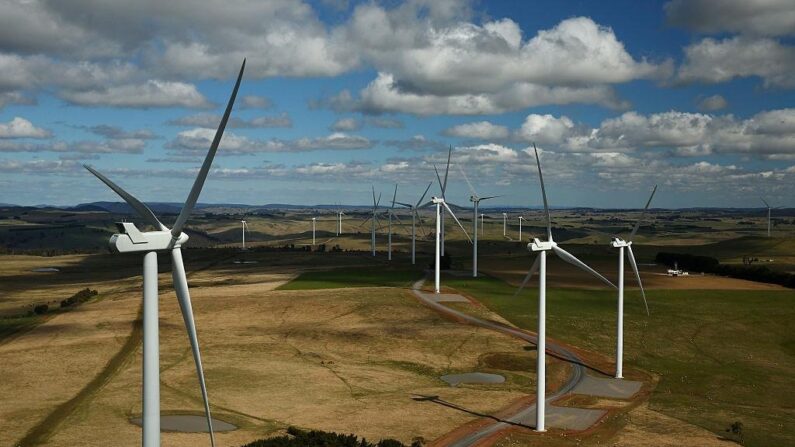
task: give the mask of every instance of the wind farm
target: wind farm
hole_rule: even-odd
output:
[[[39,1],[7,3],[0,20],[0,242],[0,445],[22,446],[449,447],[795,446],[795,339],[792,334],[795,293],[795,120],[791,53],[795,8],[787,2],[652,1],[641,8],[620,3],[423,1],[367,2],[229,2],[80,5]]]

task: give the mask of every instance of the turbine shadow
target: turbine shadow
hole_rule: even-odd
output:
[[[416,395],[412,397],[412,399],[419,402],[431,402],[476,416],[490,419],[499,422],[508,424],[513,426],[531,429],[535,427],[524,424],[500,418],[496,416],[468,409],[458,405],[441,399],[437,396]]]

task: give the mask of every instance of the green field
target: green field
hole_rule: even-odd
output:
[[[627,292],[625,311],[625,365],[642,369],[660,376],[660,381],[651,397],[650,408],[708,429],[719,435],[734,421],[744,422],[745,446],[795,445],[795,335],[790,328],[795,315],[795,291],[724,291],[694,290],[678,291],[652,290],[647,293],[652,316],[646,317],[639,294],[633,291]],[[615,296],[613,292],[575,289],[549,289],[547,295],[547,335],[586,349],[613,356],[615,339]],[[445,278],[444,285],[464,291],[518,326],[535,331],[537,323],[537,294],[535,285],[514,299],[515,288],[498,279],[483,277],[478,279]]]

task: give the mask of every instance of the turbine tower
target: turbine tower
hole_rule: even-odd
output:
[[[767,209],[767,237],[771,237],[771,207],[765,199],[760,197],[760,199],[765,205]]]
[[[411,262],[413,266],[416,262],[416,221],[418,218],[422,224],[422,219],[419,214],[418,209],[423,200],[431,186],[432,186],[433,182],[431,181],[421,197],[420,198],[415,205],[407,204],[409,203],[395,202],[397,204],[408,208],[411,210],[412,218],[412,227]]]
[[[473,278],[477,278],[478,268],[478,226],[477,221],[479,205],[480,201],[499,197],[497,196],[493,196],[479,197],[471,183],[463,170],[459,164],[459,169],[466,182],[469,187],[472,194],[469,199],[473,204],[473,238],[474,236],[473,245],[473,270],[472,274]]]
[[[316,217],[312,217],[311,222],[312,220],[312,245],[314,246],[316,243],[316,236],[315,238],[316,232]]]
[[[484,218],[484,214],[482,213],[480,214],[481,222],[481,235],[483,236],[485,235]]]
[[[391,261],[392,259],[392,220],[394,213],[395,202],[398,185],[396,183],[395,187],[392,201],[390,209],[388,211],[388,260]]]
[[[658,187],[655,185],[641,215],[633,228],[628,240],[624,240],[616,236],[611,240],[611,246],[619,249],[618,278],[618,297],[617,320],[616,359],[616,367],[615,378],[619,379],[623,379],[623,327],[624,305],[624,260],[625,248],[639,286],[646,310],[647,316],[649,315],[648,307],[637,264],[632,249],[632,240],[637,232]]]
[[[380,202],[381,194],[379,193],[377,200],[376,198],[374,188],[373,186],[372,188],[373,206],[372,211],[372,215],[363,221],[360,227],[369,221],[371,221],[371,250],[372,256],[376,256],[376,251],[375,240],[377,217],[377,212]],[[379,224],[378,224],[380,229],[380,222]]]
[[[162,223],[147,206],[90,166],[84,165],[87,169],[126,201],[142,218],[155,227],[155,231],[141,232],[133,223],[127,222],[116,223],[120,233],[112,236],[110,240],[110,248],[117,253],[143,253],[143,377],[142,446],[147,447],[158,447],[160,443],[160,407],[158,301],[158,252],[170,251],[172,258],[172,274],[174,286],[189,339],[200,385],[211,443],[215,445],[213,428],[200,353],[187,280],[182,257],[181,248],[190,238],[182,231],[198,199],[216,153],[235,101],[246,63],[245,58],[213,141],[185,203],[173,226],[170,230]]]
[[[246,251],[245,239],[247,224],[246,220],[241,220],[242,228],[242,250]]]
[[[507,227],[507,213],[503,212],[502,214],[503,218],[503,236],[506,237],[507,235],[506,231]]]
[[[470,243],[473,242],[462,225],[443,198],[437,197],[432,197],[432,201],[423,206],[430,204],[435,204],[436,216],[436,229],[435,252],[435,283],[435,293],[440,293],[440,262],[441,238],[440,234],[441,219],[443,215],[441,208],[444,207],[451,215],[455,221],[463,231]]]
[[[537,150],[534,145],[547,225],[547,241],[542,241],[536,238],[526,247],[532,252],[538,252],[538,255],[514,296],[519,294],[537,270],[539,274],[539,299],[537,345],[537,384],[536,417],[536,431],[545,432],[545,405],[546,401],[545,394],[545,356],[546,352],[545,345],[546,295],[546,266],[547,252],[552,251],[562,260],[575,266],[585,271],[614,288],[616,287],[611,282],[568,252],[557,245],[552,236],[550,214],[541,169],[540,161]]]
[[[518,217],[519,223],[519,240],[521,243],[522,239],[522,222],[524,219],[523,215]]]

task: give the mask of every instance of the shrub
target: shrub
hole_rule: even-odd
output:
[[[39,304],[34,307],[34,313],[38,315],[42,315],[46,313],[50,307],[46,304]]]
[[[356,436],[352,434],[345,435],[332,432],[316,431],[306,431],[293,427],[289,427],[287,431],[288,435],[265,439],[261,439],[245,445],[242,447],[405,447],[402,443],[393,439],[385,439],[374,444],[364,439],[360,439]]]

